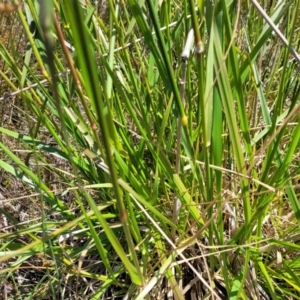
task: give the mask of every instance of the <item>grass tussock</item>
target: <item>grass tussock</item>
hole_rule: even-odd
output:
[[[1,114],[0,163],[0,265],[1,299],[146,299],[300,299],[299,240],[300,209],[299,92],[299,1],[268,2],[261,9],[256,2],[200,1],[197,8],[193,1],[126,1],[41,1],[27,0],[9,13],[0,7],[0,110]]]

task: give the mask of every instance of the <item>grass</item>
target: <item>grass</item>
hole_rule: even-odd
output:
[[[199,2],[196,10],[194,1],[139,2],[131,0],[125,3],[108,0],[104,4],[105,12],[88,1],[82,5],[77,1],[46,1],[39,6],[37,1],[27,0],[14,12],[0,15],[2,24],[14,23],[13,29],[1,39],[0,48],[1,108],[2,116],[0,148],[1,186],[0,276],[2,299],[159,299],[300,299],[299,238],[300,209],[299,204],[299,104],[299,64],[297,50],[299,35],[299,3],[295,1],[269,2],[263,9],[284,36],[283,41],[252,3],[227,1]]]

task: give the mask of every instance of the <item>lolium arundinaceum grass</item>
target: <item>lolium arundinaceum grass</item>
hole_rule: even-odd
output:
[[[1,299],[176,299],[299,299],[299,164],[299,57],[297,46],[299,35],[298,1],[268,2],[262,8],[256,1],[242,2],[144,1],[49,1],[28,0],[20,3],[9,13],[0,10],[0,109],[1,113],[0,166],[0,265]]]

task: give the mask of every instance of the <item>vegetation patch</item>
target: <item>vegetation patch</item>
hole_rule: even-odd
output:
[[[299,170],[300,166],[299,79],[299,1],[266,2],[263,8],[257,2],[221,1],[150,1],[45,1],[27,0],[17,5],[0,1],[0,242],[0,299],[300,299],[299,243],[300,239]]]

